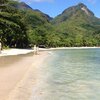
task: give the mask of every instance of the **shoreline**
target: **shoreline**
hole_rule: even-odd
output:
[[[2,50],[0,54],[0,56],[9,56],[16,55],[27,54],[35,51],[32,49],[21,49],[13,48],[15,49]],[[46,51],[57,50],[70,49],[93,49],[100,48],[100,47],[58,47],[56,48],[39,48],[39,51]]]
[[[51,48],[48,50],[56,50],[69,49],[93,49],[100,48],[100,47],[59,47],[55,48]]]
[[[8,65],[5,67],[0,66],[0,91],[1,89],[0,94],[0,100],[29,100],[30,96],[31,98],[32,92],[32,88],[37,82],[38,71],[41,67],[45,61],[49,54],[48,52],[44,51],[42,52],[40,52],[36,55],[25,57],[24,57],[18,61],[15,62],[17,63],[12,63],[9,65]]]
[[[69,47],[71,48],[67,47],[61,47],[63,48],[58,48],[42,49],[40,47],[39,52],[40,50],[39,54],[35,55],[32,56],[27,58],[27,57],[22,59],[15,63],[11,65],[9,65],[5,68],[1,67],[0,70],[0,82],[1,80],[0,86],[0,90],[1,90],[0,94],[3,94],[1,95],[0,95],[0,99],[5,100],[32,100],[30,99],[32,95],[32,87],[33,87],[39,82],[38,77],[38,73],[40,73],[42,67],[45,62],[47,57],[49,57],[49,55],[52,55],[48,52],[51,50],[69,49],[84,49],[99,48],[97,47]],[[22,53],[24,54],[29,53],[34,51],[35,50],[30,51],[29,49],[28,52],[25,52],[28,50],[24,49],[26,51],[24,52]],[[14,49],[12,50],[19,51],[18,49]],[[12,49],[9,49],[11,53]],[[15,53],[16,55],[16,52],[12,53],[14,54]],[[22,52],[23,50],[22,48],[22,50],[20,49]],[[18,52],[17,55],[19,55]],[[21,52],[20,53],[21,55]]]
[[[43,52],[39,52],[39,54],[38,55],[34,55],[32,60],[33,60],[32,64],[31,65],[26,72],[23,77],[17,84],[14,88],[9,94],[7,98],[7,99],[4,100],[32,100],[30,99],[33,93],[33,88],[38,82],[38,75],[39,71],[41,68],[41,67],[45,61],[45,60],[49,55],[49,53],[45,51]]]

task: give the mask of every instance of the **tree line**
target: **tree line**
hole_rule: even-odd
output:
[[[12,48],[10,47],[19,48],[29,48],[36,44],[37,45],[44,45],[47,47],[58,47],[65,46],[63,47],[80,46],[100,46],[100,31],[98,30],[91,33],[81,29],[77,31],[77,27],[72,27],[72,24],[67,24],[67,27],[61,25],[58,27],[52,24],[46,17],[43,13],[29,9],[19,9],[15,6],[19,4],[19,2],[10,0],[1,0],[0,3],[0,40],[2,43],[3,47],[5,47]],[[87,34],[85,34],[81,33],[81,31],[85,33]]]

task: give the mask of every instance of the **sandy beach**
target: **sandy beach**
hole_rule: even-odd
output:
[[[10,64],[7,64],[7,66],[0,66],[0,91],[1,89],[0,94],[0,100],[30,100],[30,97],[32,93],[32,87],[34,87],[34,84],[37,84],[38,74],[40,72],[38,72],[41,67],[50,53],[49,51],[51,50],[66,49],[84,49],[95,48],[99,48],[97,47],[74,47],[66,48],[68,47],[64,47],[62,48],[57,48],[43,49],[39,49],[41,52],[40,51],[38,55],[35,55],[27,57],[20,59],[14,63]],[[7,50],[3,50],[1,54],[0,55],[1,57],[4,56],[14,55],[25,54],[32,52],[33,52],[33,50],[19,49],[11,49]],[[5,61],[2,62],[5,63]],[[12,61],[13,63],[13,60]]]
[[[100,48],[100,47],[59,47],[55,48],[49,48],[49,50],[55,50],[68,49],[93,49]]]
[[[25,54],[35,51],[31,49],[17,49],[13,48],[15,49],[11,49],[3,50],[1,51],[0,56],[9,56],[14,55]]]
[[[39,54],[37,55],[30,56],[19,60],[15,63],[13,63],[9,65],[6,67],[4,67],[0,66],[0,100],[29,100],[30,97],[32,92],[32,88],[34,85],[36,81],[36,76],[34,76],[32,75],[38,72],[37,67],[39,67],[43,65],[41,64],[45,62],[44,61],[48,55],[48,52],[44,51],[46,52],[39,52]]]
[[[17,49],[13,48],[15,49],[2,50],[0,54],[0,56],[6,56],[17,55],[30,53],[35,51],[32,49]],[[39,48],[39,51],[46,51],[55,50],[68,49],[91,49],[100,48],[100,47],[58,47],[56,48]]]

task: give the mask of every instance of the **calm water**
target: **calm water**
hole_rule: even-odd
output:
[[[41,72],[39,78],[38,84],[33,88],[33,94],[31,98],[33,100],[100,100],[100,49],[85,49],[83,50],[58,50],[50,52],[49,56],[44,65],[42,67],[41,65],[40,72]]]

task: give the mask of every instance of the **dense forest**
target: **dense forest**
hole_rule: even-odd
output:
[[[33,47],[34,44],[39,45],[43,45],[46,47],[58,47],[65,46],[63,47],[80,46],[100,46],[100,19],[94,16],[94,15],[85,5],[81,3],[75,6],[69,8],[62,12],[63,13],[54,18],[52,18],[42,12],[41,11],[32,9],[31,7],[26,4],[25,3],[11,0],[0,0],[0,41],[1,41],[4,48],[6,47],[11,48],[11,47],[18,48],[28,48]]]

